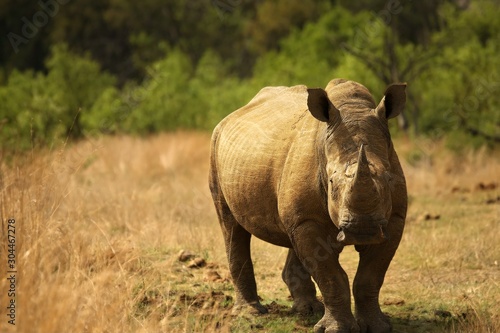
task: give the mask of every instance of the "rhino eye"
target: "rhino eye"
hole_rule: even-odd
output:
[[[350,166],[355,164],[356,163],[358,162],[356,161],[348,161],[345,166],[344,174],[345,172],[346,176],[350,177],[348,176],[351,176],[347,174],[348,170]]]

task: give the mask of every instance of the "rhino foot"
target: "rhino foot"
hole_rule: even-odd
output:
[[[235,305],[232,310],[232,314],[235,315],[241,316],[250,315],[257,315],[264,314],[268,313],[268,309],[259,302],[255,302],[251,303],[247,303],[235,304]]]
[[[331,316],[325,315],[314,327],[314,333],[360,333],[360,328],[355,320],[350,320],[343,322],[337,321]]]
[[[324,304],[315,298],[312,300],[304,301],[298,300],[294,300],[294,303],[291,310],[293,313],[297,313],[301,315],[307,316],[315,314],[323,314],[324,312]]]
[[[361,333],[368,333],[366,332],[375,333],[387,333],[392,332],[392,326],[388,317],[382,314],[374,317],[365,316],[364,318],[359,315],[356,315],[357,320],[359,325],[361,329]]]

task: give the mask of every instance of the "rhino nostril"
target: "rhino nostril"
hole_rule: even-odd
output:
[[[389,238],[389,235],[384,230],[382,226],[379,226],[379,232],[380,230],[379,236],[380,234],[381,239],[386,240],[390,239]]]
[[[386,227],[388,224],[388,220],[384,219],[383,219],[379,221],[378,220],[378,224],[382,227]]]
[[[339,231],[344,232],[348,232],[352,230],[353,229],[353,225],[350,223],[343,222],[339,227]]]

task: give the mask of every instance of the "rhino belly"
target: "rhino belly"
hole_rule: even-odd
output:
[[[283,159],[280,155],[284,154],[282,145],[275,145],[269,141],[269,137],[262,138],[257,136],[243,135],[242,131],[227,131],[219,138],[221,143],[217,153],[217,171],[222,194],[232,213],[240,225],[253,235],[267,242],[284,247],[292,247],[285,228],[278,214],[277,193],[277,186],[282,170]]]
[[[291,243],[284,227],[278,215],[277,202],[274,185],[271,176],[268,171],[260,168],[248,168],[249,164],[243,157],[239,162],[231,165],[228,172],[223,175],[219,174],[219,178],[223,195],[234,217],[240,225],[253,235],[267,242],[277,245],[287,247],[291,247]],[[251,163],[254,167],[258,165]]]

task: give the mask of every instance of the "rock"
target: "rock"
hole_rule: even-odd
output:
[[[441,214],[435,214],[427,213],[423,215],[422,220],[426,221],[433,220],[439,220],[441,216],[439,215]]]
[[[187,250],[181,250],[178,255],[178,260],[182,262],[185,262],[195,257],[195,254],[194,254]]]
[[[497,198],[492,198],[485,201],[486,204],[494,204],[500,202],[500,196],[495,197]]]
[[[208,262],[206,267],[210,269],[218,269],[219,267],[219,265],[213,262],[210,262],[209,264]]]
[[[386,305],[392,305],[401,306],[405,304],[405,301],[403,299],[399,298],[391,298],[384,300],[383,304]]]
[[[443,318],[447,318],[452,316],[451,312],[444,310],[435,310],[434,313],[437,316]]]
[[[204,279],[207,281],[213,282],[217,281],[221,281],[223,280],[219,273],[217,271],[213,270],[208,270],[204,275]]]
[[[453,188],[452,186],[451,193],[468,193],[471,191],[467,188],[463,188],[458,186],[454,186]]]
[[[205,266],[206,265],[206,261],[202,258],[201,257],[197,257],[192,260],[191,260],[187,266],[189,268],[201,268]]]
[[[485,184],[481,182],[476,185],[476,190],[481,191],[488,191],[495,190],[497,187],[498,186],[497,183],[493,182]]]

